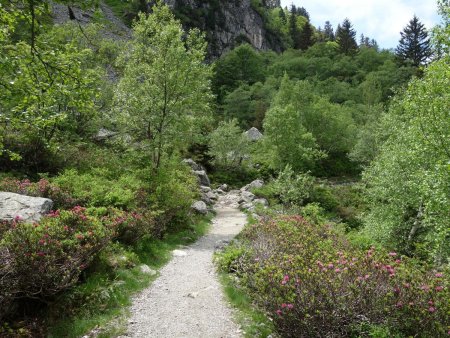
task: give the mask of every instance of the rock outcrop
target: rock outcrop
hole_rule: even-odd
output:
[[[220,57],[223,53],[231,49],[240,43],[245,42],[250,44],[255,48],[259,50],[272,50],[280,52],[282,44],[279,38],[265,28],[265,24],[263,16],[254,7],[251,0],[227,1],[182,0],[164,0],[173,10],[178,17],[182,19],[188,17],[190,19],[188,24],[182,20],[188,28],[196,27],[207,33],[207,37],[209,44],[209,56],[212,58]],[[266,8],[270,8],[279,7],[280,0],[268,0],[264,2]]]
[[[193,172],[197,177],[200,185],[201,186],[209,187],[210,185],[210,181],[206,172],[205,168],[204,168],[191,159],[186,159],[182,161],[190,166]]]
[[[6,221],[19,220],[25,222],[34,222],[39,221],[41,217],[48,213],[53,208],[53,201],[45,198],[33,197],[7,192],[0,192],[0,221],[2,220]]]

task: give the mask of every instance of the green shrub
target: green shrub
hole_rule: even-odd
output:
[[[186,224],[191,210],[191,206],[199,193],[197,177],[192,174],[191,169],[177,158],[175,158],[162,164],[158,171],[151,176],[150,181],[150,193],[148,196],[151,209],[156,214],[156,222],[159,228],[155,230],[162,235],[166,229],[170,224],[173,228],[182,224]]]
[[[295,174],[291,167],[288,164],[283,171],[280,171],[278,177],[262,188],[252,190],[254,193],[270,200],[276,199],[284,205],[289,206],[295,205],[300,206],[304,204],[309,199],[313,189],[315,179],[308,173]]]
[[[123,211],[119,209],[111,208],[93,208],[88,210],[89,214],[91,214],[101,218],[101,220],[105,226],[114,231],[114,239],[124,244],[130,245],[135,244],[138,240],[147,235],[151,236],[155,234],[156,225],[155,220],[155,213],[149,210],[141,209],[130,212]]]
[[[256,170],[243,166],[239,167],[233,168],[216,167],[208,174],[210,179],[213,184],[226,184],[232,187],[236,188],[240,188],[259,177],[259,174]]]
[[[113,232],[102,225],[101,221],[86,214],[86,210],[80,207],[76,207],[69,211],[56,211],[43,218],[38,224],[12,222],[9,229],[4,233],[0,241],[0,267],[0,300],[10,302],[20,298],[29,298],[45,300],[74,285],[78,280],[81,271],[87,268],[97,253],[109,242]]]
[[[131,209],[135,206],[135,197],[137,192],[142,185],[142,182],[134,176],[125,174],[119,177],[115,177],[105,169],[96,169],[91,172],[82,174],[78,173],[74,168],[66,171],[60,175],[53,179],[53,183],[72,194],[75,199],[82,201],[82,205],[100,207],[98,206],[113,207]]]
[[[224,252],[220,254],[215,257],[215,261],[219,269],[224,272],[231,273],[237,272],[239,270],[237,264],[239,258],[245,255],[245,248],[242,246],[234,245],[230,245]]]
[[[258,303],[271,314],[278,332],[284,337],[342,337],[367,335],[368,331],[375,333],[389,332],[390,335],[433,337],[446,336],[450,324],[449,281],[447,272],[439,272],[392,252],[388,253],[374,248],[363,250],[350,244],[342,233],[330,224],[308,221],[300,216],[278,216],[247,227],[243,233],[243,239],[247,241],[246,256],[236,258],[239,275]],[[313,206],[308,214],[317,214],[317,208]],[[228,266],[234,266],[232,261]]]

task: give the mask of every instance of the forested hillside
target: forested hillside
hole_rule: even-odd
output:
[[[216,255],[217,266],[238,307],[245,303],[235,299],[239,294],[258,315],[246,320],[246,336],[317,337],[445,337],[449,335],[450,288],[450,2],[437,0],[441,24],[428,31],[415,15],[400,34],[396,50],[385,50],[375,40],[355,31],[349,17],[334,28],[327,20],[322,28],[312,25],[308,11],[302,7],[281,8],[278,1],[65,1],[0,0],[0,337],[45,337],[120,336],[132,295],[148,286],[157,276],[157,270],[169,260],[171,249],[191,243],[207,231],[216,194],[260,180],[241,191],[240,207],[248,213],[249,223],[235,241]]]

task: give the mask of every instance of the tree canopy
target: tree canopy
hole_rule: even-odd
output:
[[[414,17],[410,20],[408,24],[401,33],[401,38],[396,49],[396,54],[402,61],[411,63],[415,66],[418,67],[425,64],[429,61],[432,54],[432,50],[429,35],[424,25],[419,21],[418,17],[414,15]]]

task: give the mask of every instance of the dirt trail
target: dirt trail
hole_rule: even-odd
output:
[[[238,337],[242,336],[240,329],[232,320],[233,315],[230,307],[226,301],[220,284],[216,275],[212,259],[215,248],[230,240],[241,231],[246,222],[246,216],[236,208],[236,201],[237,195],[231,193],[221,197],[215,207],[217,213],[210,232],[192,245],[173,252],[173,259],[160,272],[160,276],[151,286],[136,297],[131,308],[131,317],[129,321],[128,332],[124,337],[197,337],[201,338]]]

